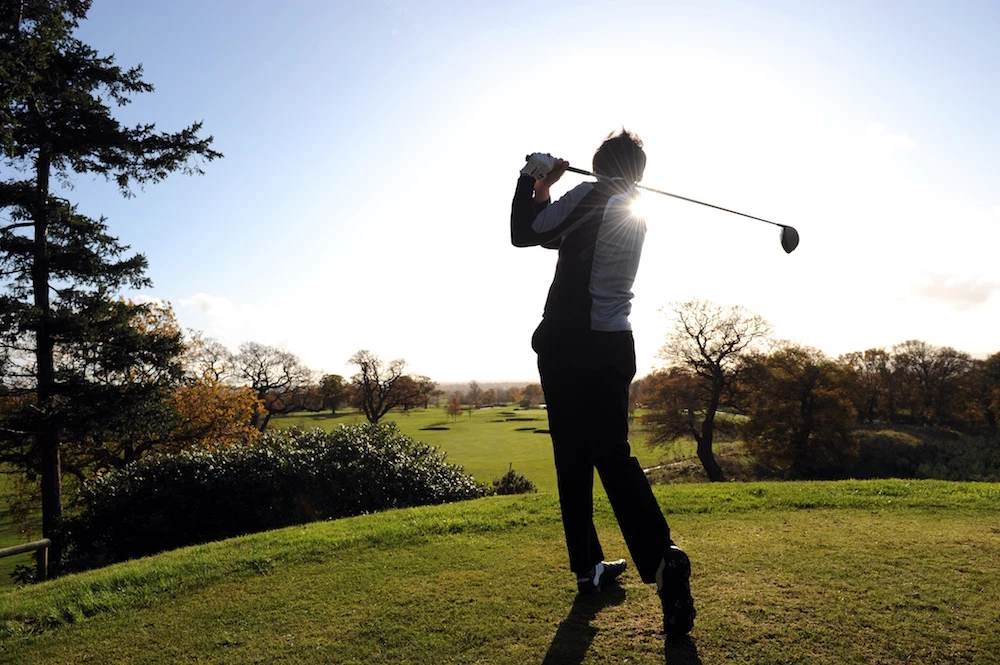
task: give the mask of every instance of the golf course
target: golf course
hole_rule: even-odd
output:
[[[310,524],[189,547],[25,587],[0,590],[0,663],[769,663],[1000,663],[1000,484],[904,480],[666,484],[654,487],[675,539],[691,556],[698,619],[689,640],[665,642],[656,590],[641,583],[633,568],[596,598],[579,597],[567,569],[544,410],[481,409],[450,420],[440,408],[391,415],[403,432],[447,451],[448,459],[486,483],[513,467],[536,483],[540,492],[399,510]],[[628,556],[607,500],[598,489],[595,519],[609,556]],[[357,417],[301,414],[277,419],[275,427],[336,427]],[[663,452],[635,445],[644,466],[664,460]],[[671,454],[689,456],[682,445]]]

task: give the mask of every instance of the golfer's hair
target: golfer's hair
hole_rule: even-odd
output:
[[[641,181],[646,163],[646,156],[642,148],[643,143],[636,133],[624,129],[613,132],[607,136],[595,153],[593,159],[593,171],[597,174],[612,177],[621,177],[632,183]]]

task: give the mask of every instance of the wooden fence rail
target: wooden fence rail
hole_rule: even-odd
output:
[[[51,540],[47,538],[28,543],[0,549],[0,558],[36,551],[37,575],[37,581],[44,581],[47,579],[48,567],[48,550],[51,545]]]

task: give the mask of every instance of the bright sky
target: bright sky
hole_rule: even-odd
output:
[[[537,375],[529,340],[541,312],[557,255],[541,248],[517,249],[509,244],[509,203],[526,152],[548,151],[586,169],[602,137],[623,125],[643,136],[649,161],[644,184],[795,226],[802,237],[798,250],[786,256],[774,227],[652,194],[643,198],[649,227],[632,308],[640,375],[652,368],[671,321],[659,309],[694,297],[743,306],[771,321],[777,337],[817,347],[831,355],[918,339],[980,355],[1000,351],[1000,187],[1000,39],[1000,5],[994,1],[682,2],[503,2],[174,0],[167,2],[97,0],[78,36],[125,67],[141,62],[156,92],[138,98],[118,116],[127,123],[152,122],[171,132],[199,119],[226,158],[208,165],[202,178],[177,175],[125,201],[112,185],[80,180],[71,195],[85,214],[107,217],[112,233],[148,257],[155,287],[142,295],[171,301],[183,326],[203,331],[232,347],[249,340],[288,348],[315,370],[351,375],[346,359],[363,347],[438,381],[534,381]],[[557,196],[582,180],[569,173],[553,192]]]

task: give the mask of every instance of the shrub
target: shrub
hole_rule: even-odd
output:
[[[402,435],[393,425],[342,426],[328,435],[320,430],[267,433],[260,444],[220,450],[201,450],[141,460],[119,471],[108,472],[83,486],[81,515],[69,521],[70,565],[77,570],[184,546],[316,520],[337,518],[401,507],[450,502],[483,496],[486,490],[460,468],[446,463],[444,453]]]
[[[511,464],[507,473],[500,477],[493,479],[493,493],[499,495],[508,495],[528,493],[535,493],[537,489],[533,482],[524,475],[514,471]]]
[[[917,471],[917,477],[957,481],[982,481],[995,482],[1000,481],[1000,436],[993,435],[964,438],[959,440],[946,439],[929,441],[922,446],[924,453]]]
[[[915,478],[924,452],[919,438],[906,432],[888,429],[878,430],[867,430],[861,429],[854,432],[860,446],[858,455],[848,466],[845,476],[857,478]]]
[[[993,436],[966,437],[939,430],[917,429],[906,431],[890,430],[858,430],[855,434],[859,441],[860,451],[858,458],[849,466],[847,475],[858,478],[923,478],[958,481],[1000,481],[1000,438]]]

